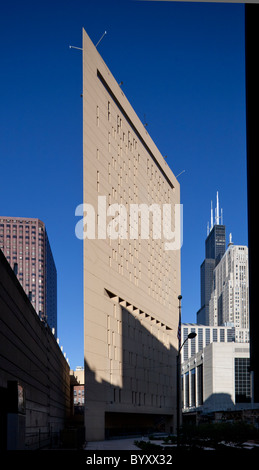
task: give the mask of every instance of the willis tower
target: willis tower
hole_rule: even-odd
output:
[[[211,205],[211,227],[208,226],[208,232],[205,244],[205,258],[200,268],[201,296],[201,307],[197,313],[197,324],[209,325],[209,303],[213,286],[213,271],[224,254],[226,249],[226,236],[225,225],[223,225],[223,221],[222,208],[221,211],[221,216],[219,216],[219,202],[218,191],[217,193],[217,202],[215,212],[215,224],[213,221],[213,213],[212,202]]]

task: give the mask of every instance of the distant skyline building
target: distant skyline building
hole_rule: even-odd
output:
[[[48,325],[55,330],[54,334],[57,335],[57,272],[48,237],[45,225],[42,221],[36,218],[10,217],[6,217],[0,216],[0,248],[14,271],[24,290],[30,299],[33,306],[40,317],[47,320]]]
[[[209,304],[213,287],[213,273],[214,269],[226,250],[226,234],[225,225],[223,225],[223,210],[221,210],[221,217],[219,214],[219,197],[217,191],[217,199],[215,213],[215,219],[213,216],[213,207],[211,201],[211,221],[210,228],[207,228],[207,237],[205,243],[205,258],[200,268],[200,278],[201,300],[201,306],[197,314],[197,324],[210,325],[209,314]]]
[[[213,326],[219,326],[227,323],[231,323],[237,328],[249,328],[249,284],[248,261],[248,247],[233,244],[231,233],[230,236],[230,242],[227,250],[215,268],[213,275],[213,290],[211,294],[211,298],[209,304],[209,324]]]
[[[213,209],[211,204],[211,222],[205,243],[205,259],[201,266],[201,307],[197,314],[197,324],[182,324],[181,333],[183,344],[181,355],[182,410],[186,417],[190,413],[198,419],[200,414],[207,414],[211,416],[215,413],[248,408],[252,399],[250,361],[249,296],[248,246],[234,245],[230,233],[228,246],[226,251],[226,232],[223,223],[223,215],[219,216],[219,200],[217,192],[217,203],[215,213],[215,219],[213,219]],[[190,333],[197,333],[190,341],[185,341]]]
[[[217,200],[215,214],[215,222],[213,226],[213,213],[212,200],[211,203],[211,225],[210,230],[207,230],[207,238],[205,242],[205,259],[213,259],[217,261],[222,257],[225,252],[226,243],[225,228],[223,224],[223,209],[221,209],[221,216],[219,216],[219,197],[217,191]],[[221,221],[221,224],[218,222]]]

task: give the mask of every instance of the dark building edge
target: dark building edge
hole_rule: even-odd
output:
[[[256,269],[259,266],[256,227],[256,213],[257,189],[256,176],[258,172],[257,163],[259,152],[259,117],[258,113],[259,107],[259,70],[257,61],[259,46],[259,32],[258,28],[259,20],[259,4],[245,4],[245,67],[246,89],[246,126],[247,148],[247,186],[248,232],[249,262],[249,293],[250,315],[250,349],[251,371],[253,372],[254,392],[253,401],[259,403],[259,316],[257,310],[257,299],[256,290],[257,288],[255,275]]]

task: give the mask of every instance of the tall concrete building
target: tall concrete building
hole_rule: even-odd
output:
[[[36,311],[41,317],[46,319],[50,327],[55,329],[55,337],[57,334],[57,276],[55,264],[44,223],[40,220],[36,218],[6,217],[0,216],[0,247],[9,263],[14,270],[24,290],[30,299],[32,304]]]
[[[88,36],[83,29],[83,149],[84,171],[84,206],[78,209],[77,215],[84,215],[81,224],[81,235],[84,240],[84,306],[85,402],[85,423],[87,440],[103,439],[105,436],[156,429],[171,431],[175,428],[176,398],[176,361],[178,314],[178,296],[180,292],[180,259],[179,224],[180,190],[178,182],[125,96],[124,92],[111,73]]]

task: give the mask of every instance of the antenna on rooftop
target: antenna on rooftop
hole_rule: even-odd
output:
[[[216,212],[216,225],[219,225],[219,201],[218,190],[217,193],[217,197]]]
[[[183,172],[184,174],[185,170],[183,170],[175,177],[178,178]]]
[[[97,47],[103,38],[107,33],[107,31],[105,31],[97,43],[95,47],[97,48]]]
[[[211,231],[213,227],[213,204],[211,200]]]
[[[70,45],[69,44],[69,48],[72,49],[83,50],[83,48],[78,47]]]
[[[219,225],[221,219],[221,225],[223,225],[223,210],[221,207],[221,215],[219,215],[219,197],[218,192],[217,190],[216,196],[216,200],[215,217],[215,221],[213,221],[213,204],[211,200],[211,215],[210,230],[209,228],[209,224],[208,222],[207,229],[207,233],[212,230],[213,227],[215,223],[215,225]]]

